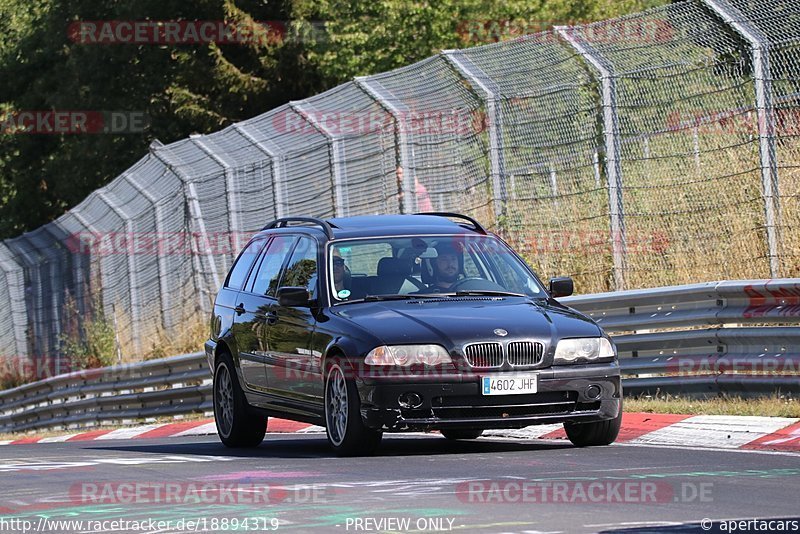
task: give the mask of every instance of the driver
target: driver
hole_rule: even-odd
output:
[[[438,292],[447,291],[459,279],[460,271],[460,254],[452,244],[447,243],[436,246],[437,256],[433,262],[433,274],[434,280],[429,289]]]
[[[349,294],[350,284],[350,279],[348,269],[343,258],[338,251],[334,251],[333,258],[333,278],[335,290],[338,296],[343,290]]]

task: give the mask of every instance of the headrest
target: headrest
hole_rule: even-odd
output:
[[[389,276],[396,275],[409,276],[411,273],[411,263],[407,260],[390,257],[386,257],[379,260],[377,268],[377,276]]]
[[[437,244],[435,248],[439,256],[448,254],[452,255],[459,256],[463,253],[463,245],[454,243],[450,240],[448,240]]]

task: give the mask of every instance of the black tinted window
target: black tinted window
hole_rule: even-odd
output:
[[[275,296],[278,284],[281,267],[295,239],[293,236],[278,236],[271,241],[263,255],[252,285],[252,292],[259,294],[271,296]]]
[[[287,266],[281,286],[305,287],[309,292],[311,298],[315,298],[315,294],[317,275],[317,252],[316,241],[307,237],[301,237],[295,249]]]
[[[233,289],[240,290],[244,286],[245,280],[250,269],[258,254],[265,243],[265,239],[258,239],[249,243],[237,259],[235,264],[231,270],[227,280],[226,287]]]

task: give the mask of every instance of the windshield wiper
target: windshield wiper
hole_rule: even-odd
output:
[[[461,290],[454,292],[456,296],[504,296],[525,297],[529,296],[525,294],[505,291],[491,290]]]
[[[351,300],[347,300],[335,303],[335,305],[348,304],[363,302],[390,301],[395,300],[413,300],[418,299],[441,298],[443,294],[391,294],[389,295],[368,295],[363,298]]]
[[[422,298],[437,298],[441,297],[441,294],[393,294],[389,295],[368,295],[362,300],[367,301],[399,300],[412,300]]]

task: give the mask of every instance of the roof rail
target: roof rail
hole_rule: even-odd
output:
[[[266,230],[276,228],[282,228],[287,227],[289,222],[299,222],[308,223],[321,227],[330,241],[334,238],[332,225],[326,221],[318,218],[310,217],[283,217],[275,220],[266,225],[262,230]]]
[[[476,220],[468,216],[461,214],[446,212],[424,212],[420,213],[417,213],[417,215],[426,215],[433,216],[448,217],[460,219],[467,221],[473,225],[473,229],[479,233],[484,235],[488,235],[487,230]]]

